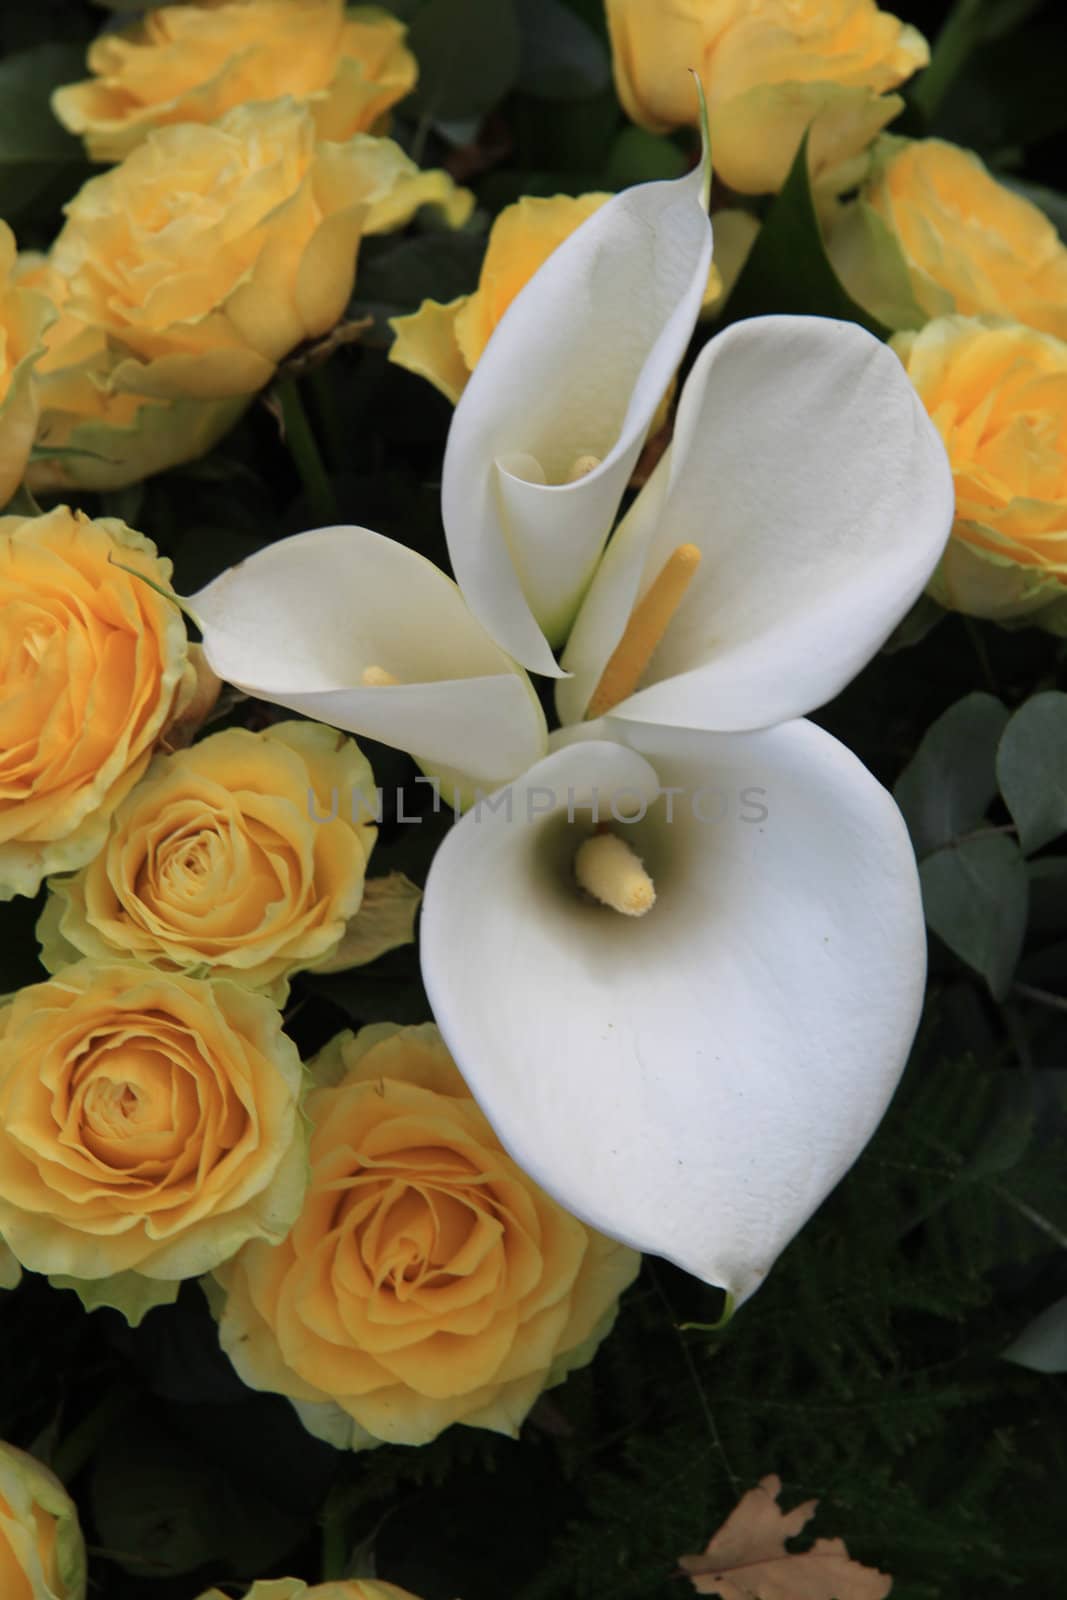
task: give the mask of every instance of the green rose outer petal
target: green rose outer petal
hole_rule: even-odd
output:
[[[103,1308],[117,1309],[131,1327],[136,1327],[154,1307],[176,1303],[180,1288],[180,1281],[155,1281],[129,1270],[101,1280],[89,1280],[59,1275],[50,1275],[48,1281],[53,1288],[73,1290],[88,1313]]]
[[[865,200],[859,199],[844,206],[835,220],[826,240],[828,256],[838,276],[852,298],[886,326],[896,331],[920,328],[930,319],[915,297],[907,264],[895,234],[879,214]],[[946,313],[954,309],[952,297],[942,291]]]
[[[251,394],[219,400],[183,399],[169,402],[145,400],[132,424],[121,425],[101,419],[84,420],[72,413],[44,408],[41,415],[38,436],[42,454],[31,457],[25,481],[33,492],[54,493],[76,488],[97,492],[125,487],[159,472],[203,457],[230,431],[255,396]]]
[[[959,522],[939,565],[925,591],[944,608],[1011,626],[1037,625],[1060,637],[1067,636],[1067,573],[1057,573],[1020,563],[1014,546],[995,530],[982,524]],[[983,549],[967,541],[971,530],[988,540],[1000,543],[1004,553]]]
[[[33,1595],[44,1600],[85,1600],[87,1589],[87,1567],[85,1547],[74,1503],[53,1473],[33,1457],[7,1443],[0,1443],[0,1500],[10,1508],[10,1516],[0,1509],[0,1537],[5,1537],[31,1582]],[[43,1571],[38,1550],[35,1507],[56,1519],[55,1572],[60,1587],[56,1591],[49,1582],[50,1575]]]
[[[0,506],[6,505],[18,488],[25,474],[38,425],[38,388],[35,372],[36,364],[45,351],[44,332],[56,319],[55,309],[44,295],[27,289],[9,291],[8,319],[16,318],[25,352],[10,373],[9,387],[0,405]]]
[[[4,1241],[0,1238],[0,1290],[10,1290],[16,1288],[21,1281],[22,1269],[18,1261]]]

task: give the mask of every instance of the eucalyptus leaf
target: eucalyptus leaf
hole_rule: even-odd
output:
[[[604,174],[604,187],[618,191],[634,184],[665,179],[676,179],[683,174],[687,166],[686,158],[675,144],[667,138],[654,135],[641,128],[630,126],[621,130],[612,144]]]
[[[387,305],[398,311],[413,311],[427,298],[444,303],[476,289],[486,246],[486,236],[474,233],[456,232],[452,233],[432,233],[408,239],[375,241],[376,249],[364,251],[361,257],[353,308],[357,309],[367,304]]]
[[[1037,938],[1062,938],[1067,935],[1067,856],[1048,856],[1028,862],[1028,873],[1030,884],[1030,931]]]
[[[938,851],[921,862],[920,873],[925,914],[929,926],[960,959],[985,978],[995,999],[1004,999],[1017,966],[1026,929],[1028,906],[1028,884],[1025,863],[1014,841],[1002,835],[988,833]]]
[[[981,822],[997,791],[996,756],[998,744],[1008,720],[1008,712],[999,700],[986,692],[974,692],[954,704],[928,728],[914,756],[894,785],[894,796],[906,820],[919,858],[958,838]]]
[[[769,210],[728,303],[729,322],[769,312],[824,316],[857,322],[882,340],[891,330],[852,299],[840,281],[828,257],[812,195],[805,134],[798,149],[789,176]]]
[[[583,19],[558,0],[514,0],[520,34],[521,52],[517,85],[523,92],[548,99],[582,98],[602,91],[611,81],[610,57],[603,41]]]
[[[1004,730],[997,752],[996,771],[1001,793],[1018,828],[1023,851],[1030,854],[1067,830],[1067,694],[1050,691],[1033,696],[1016,711]]]
[[[144,1578],[156,1579],[190,1573],[217,1555],[221,1542],[218,1478],[176,1437],[141,1420],[124,1425],[121,1438],[113,1435],[100,1451],[90,1483],[90,1500],[100,1541],[125,1571]]]
[[[419,64],[419,78],[411,100],[421,114],[435,120],[454,121],[483,116],[513,88],[519,70],[520,48],[519,26],[512,0],[429,0],[412,20],[407,41]]]
[[[1034,1371],[1045,1373],[1058,1373],[1067,1371],[1067,1296],[1048,1307],[1028,1324],[1002,1355],[1002,1359]]]

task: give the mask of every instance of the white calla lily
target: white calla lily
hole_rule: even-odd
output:
[[[314,530],[269,545],[211,582],[187,603],[202,632],[207,661],[217,674],[245,692],[334,726],[405,750],[432,771],[494,788],[537,761],[547,747],[543,711],[524,672],[493,642],[471,614],[456,585],[428,560],[386,537],[360,527],[337,526]]]
[[[513,1157],[566,1207],[603,1232],[669,1259],[742,1301],[758,1287],[775,1258],[856,1158],[883,1113],[899,1078],[919,1015],[925,972],[924,927],[917,873],[905,826],[889,795],[845,748],[803,720],[758,733],[713,735],[606,720],[582,728],[489,806],[475,806],[451,831],[435,856],[426,889],[421,929],[423,974],[435,1017],[472,1090]],[[589,806],[595,798],[613,837],[631,845],[630,864],[655,887],[646,915],[621,915],[610,882],[585,895],[576,882],[575,859],[594,830]]]
[[[443,472],[442,511],[453,570],[476,616],[506,650],[530,670],[558,677],[552,647],[561,644],[599,559],[651,421],[684,355],[706,290],[711,258],[711,233],[704,193],[706,170],[702,165],[680,180],[642,184],[613,197],[557,248],[507,309],[459,400],[450,429]]]
[[[557,684],[557,707],[564,724],[610,708],[617,718],[727,732],[763,727],[806,713],[830,699],[865,665],[921,592],[938,561],[952,525],[954,494],[951,471],[940,439],[896,354],[856,325],[822,318],[770,316],[734,324],[708,343],[697,359],[679,402],[673,441],[612,540],[589,588],[561,659],[571,676]],[[692,553],[693,572],[675,606],[641,637],[627,639],[632,614],[679,548]],[[615,683],[605,705],[596,705],[598,687],[616,650]]]

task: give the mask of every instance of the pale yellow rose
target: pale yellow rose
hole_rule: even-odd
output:
[[[328,334],[342,316],[352,292],[361,237],[404,226],[422,204],[437,206],[453,226],[467,220],[473,201],[442,172],[421,172],[393,142],[360,133],[342,144],[321,141],[309,111],[288,99],[235,108],[213,125],[179,124],[152,132],[119,166],[87,182],[66,208],[67,221],[46,263],[63,316],[50,344],[41,443],[88,454],[51,464],[58,477],[89,487],[115,486],[193,457],[215,442],[296,345]]]
[[[885,265],[878,258],[890,250],[903,265],[915,300],[928,318],[951,314],[1001,316],[1067,338],[1067,251],[1050,221],[1036,206],[998,182],[973,153],[937,139],[914,141],[886,138],[877,147],[872,174],[861,199],[882,226],[867,253],[855,252],[835,262],[856,299],[869,304],[874,273]]]
[[[973,319],[953,316],[934,320],[917,333],[900,334],[892,341],[943,440],[952,466],[956,492],[956,514],[951,538],[928,591],[943,605],[973,615],[997,619],[1024,618],[1067,633],[1067,344],[1023,326],[995,318]]]
[[[158,556],[152,542],[115,519],[91,519],[61,506],[41,517],[0,517],[0,899],[35,894],[44,875],[83,866],[103,844],[111,814],[141,776],[171,719],[182,714],[196,683],[182,618],[176,606],[116,562],[131,567],[167,590],[172,565]]]
[[[301,1216],[282,1245],[251,1243],[215,1275],[225,1294],[219,1308],[220,1340],[243,1380],[252,1387],[289,1395],[308,1429],[340,1447],[361,1449],[383,1441],[423,1444],[455,1422],[514,1435],[541,1391],[587,1361],[615,1318],[618,1296],[639,1270],[638,1254],[593,1232],[550,1200],[507,1156],[467,1089],[435,1028],[379,1026],[335,1038],[311,1066],[317,1084],[306,1105],[312,1128],[312,1181]]]
[[[121,160],[154,128],[177,123],[212,123],[235,106],[289,95],[307,105],[323,138],[343,140],[358,132],[374,131],[389,108],[414,88],[418,66],[404,43],[406,27],[377,5],[345,8],[343,0],[190,0],[184,3],[159,6],[128,27],[103,33],[90,46],[87,63],[93,78],[58,89],[52,98],[55,115],[71,132],[83,136],[90,158],[102,162]]]
[[[15,267],[19,283],[47,297],[55,319],[45,328],[42,352],[34,367],[37,419],[36,443],[25,474],[27,485],[35,493],[63,493],[76,487],[98,491],[121,487],[207,453],[229,430],[249,403],[246,395],[216,400],[190,399],[161,400],[115,390],[110,379],[121,358],[102,327],[82,321],[70,311],[70,285],[45,256],[24,253]]]
[[[87,1588],[86,1553],[75,1507],[59,1479],[39,1461],[8,1443],[0,1443],[0,1593],[4,1600],[84,1600]]]
[[[625,110],[636,121],[655,132],[698,121],[697,99],[687,68],[698,71],[707,97],[713,166],[722,181],[740,193],[774,193],[786,178],[805,130],[809,131],[809,160],[814,181],[837,194],[862,177],[862,151],[904,104],[892,91],[929,61],[929,48],[920,34],[869,0],[607,0],[616,83]]]
[[[301,1579],[258,1580],[248,1591],[242,1600],[419,1600],[408,1591],[386,1582],[368,1579],[345,1579],[310,1586]],[[200,1595],[199,1600],[232,1600],[232,1595],[215,1588]]]
[[[579,196],[525,197],[502,210],[491,226],[477,290],[445,304],[426,299],[416,313],[391,319],[396,338],[388,354],[391,361],[427,379],[452,402],[456,403],[496,327],[513,300],[557,248],[611,197],[607,193],[593,192]],[[723,294],[723,283],[716,266],[711,267],[706,304],[714,304]]]
[[[44,349],[45,330],[56,314],[46,297],[21,281],[16,270],[17,257],[15,239],[8,225],[0,220],[0,508],[9,501],[23,479],[37,427],[38,411],[38,389],[34,371]]]
[[[38,928],[43,963],[52,973],[82,956],[136,960],[166,971],[229,977],[252,988],[270,989],[275,1000],[283,1004],[290,974],[330,961],[362,905],[366,865],[375,840],[376,795],[371,768],[354,740],[318,723],[292,720],[258,733],[229,728],[174,754],[157,757],[147,775],[116,812],[104,847],[87,867],[70,879],[55,879]]]
[[[205,982],[127,964],[84,961],[47,982],[21,989],[0,1015],[0,1232],[24,1268],[81,1280],[130,1273],[152,1280],[179,1280],[211,1270],[251,1238],[281,1239],[299,1212],[306,1181],[306,1150],[299,1100],[303,1075],[297,1049],[282,1031],[281,1016],[267,998],[227,981]]]

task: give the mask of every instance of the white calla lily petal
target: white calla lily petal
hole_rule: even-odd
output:
[[[701,549],[701,568],[634,694],[614,708],[616,715],[645,722],[728,731],[762,727],[803,714],[828,701],[865,665],[923,589],[949,537],[954,505],[952,477],[943,446],[897,356],[858,326],[821,318],[770,316],[737,323],[708,343],[694,367],[680,400],[672,445],[609,547],[582,607],[562,662],[574,677],[558,687],[558,705],[564,721],[577,721],[623,631],[635,599],[647,589],[673,550],[687,541]]]
[[[756,1289],[776,1257],[852,1163],[875,1128],[899,1079],[919,1015],[925,972],[925,937],[917,873],[906,829],[890,796],[846,749],[813,724],[798,721],[759,733],[721,735],[627,725],[610,718],[578,731],[511,788],[511,819],[503,807],[467,813],[440,846],[427,882],[421,927],[422,971],[435,1015],[466,1080],[513,1157],[563,1205],[608,1235],[664,1257],[742,1300]],[[581,897],[572,878],[573,850],[591,828],[567,793],[600,789],[601,812],[618,788],[647,789],[649,766],[673,798],[661,797],[643,820],[616,827],[646,864],[658,897],[646,916],[624,916]],[[639,748],[625,749],[602,742],[614,727]],[[636,810],[632,793],[617,809]]]
[[[190,599],[189,606],[201,626],[208,663],[218,675],[248,693],[342,729],[404,749],[429,768],[442,767],[483,784],[504,782],[542,756],[546,745],[545,718],[527,677],[483,631],[468,609],[456,585],[426,558],[365,528],[340,526],[308,531],[268,546],[223,574]],[[367,670],[377,683],[365,684]]]
[[[703,168],[681,179],[640,185],[613,197],[558,247],[506,310],[460,399],[450,428],[443,473],[442,508],[453,569],[476,616],[516,661],[548,676],[560,675],[549,646],[563,639],[601,552],[652,417],[686,349],[706,288],[711,256],[711,228],[702,202]]]

